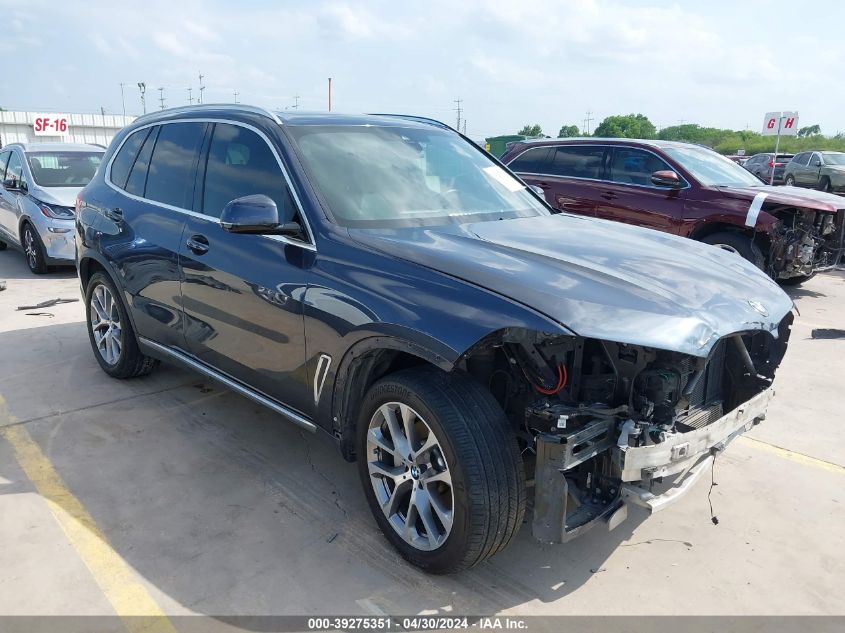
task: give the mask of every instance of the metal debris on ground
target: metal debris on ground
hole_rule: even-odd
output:
[[[55,305],[67,303],[77,302],[80,300],[76,298],[57,298],[44,301],[35,305],[25,306],[18,306],[17,309],[19,311],[27,310],[38,309],[55,306]]]
[[[33,313],[28,313],[25,315],[30,316],[41,316],[54,317],[54,314],[49,312],[31,312]]]
[[[0,291],[2,291],[6,289],[7,287],[7,282],[4,280],[0,280]]]

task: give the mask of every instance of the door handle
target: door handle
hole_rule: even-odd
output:
[[[616,199],[618,197],[615,193],[611,192],[605,192],[600,196],[604,199],[609,201],[612,200]]]
[[[194,254],[201,255],[205,253],[209,250],[209,242],[205,236],[197,234],[190,237],[186,243],[187,246]]]
[[[104,215],[110,219],[114,221],[119,222],[124,219],[124,215],[122,209],[118,207],[113,208],[105,210]]]

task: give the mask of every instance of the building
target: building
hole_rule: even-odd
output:
[[[105,114],[68,114],[44,112],[0,111],[0,147],[17,142],[31,143],[36,142],[57,142],[97,144],[107,146],[118,131],[133,121],[135,117]]]

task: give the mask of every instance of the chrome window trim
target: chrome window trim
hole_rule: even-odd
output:
[[[514,172],[516,173],[528,176],[537,176],[549,178],[571,179],[582,181],[596,182],[635,187],[659,191],[680,191],[688,189],[692,187],[688,179],[678,174],[682,179],[686,186],[680,188],[660,187],[652,185],[642,185],[631,183],[623,183],[606,179],[558,175],[545,173],[525,172]],[[638,146],[616,145],[610,145],[587,143],[566,143],[557,145],[551,144],[544,146],[549,148],[566,147],[591,147],[612,148],[635,149],[644,151],[651,154],[666,164],[671,167],[664,158],[652,150]],[[515,160],[523,154],[519,154],[513,159]],[[673,167],[672,171],[677,171]]]
[[[125,143],[132,135],[142,130],[159,125],[166,125],[180,123],[218,123],[229,124],[251,130],[264,140],[273,154],[284,177],[300,216],[304,222],[306,233],[310,241],[305,242],[278,235],[258,235],[269,239],[316,252],[316,244],[311,226],[300,199],[294,187],[280,156],[268,137],[259,129],[249,124],[229,119],[215,118],[186,118],[152,122],[137,127],[127,134],[113,153],[107,165],[104,174],[104,181],[111,188],[120,194],[137,201],[146,203],[193,217],[202,219],[220,224],[220,220],[211,216],[187,209],[160,202],[132,194],[112,183],[111,178],[112,164]]]

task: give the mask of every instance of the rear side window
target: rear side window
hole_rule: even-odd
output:
[[[601,147],[589,146],[560,146],[555,148],[551,161],[545,172],[556,176],[598,179],[602,177],[605,149]]]
[[[264,194],[274,200],[282,217],[290,217],[294,204],[278,162],[266,141],[253,131],[236,125],[219,123],[215,126],[209,150],[205,178],[202,209],[204,214],[218,218],[226,204],[234,199],[253,194]]]
[[[150,129],[145,141],[136,155],[125,189],[129,193],[142,197],[145,195],[145,188],[150,160],[160,128],[157,126]]]
[[[546,166],[544,162],[551,148],[546,146],[529,149],[519,155],[512,161],[508,165],[512,171],[524,173],[543,173]]]
[[[183,209],[192,208],[195,168],[206,125],[202,123],[190,123],[175,123],[162,125],[155,143],[149,167],[146,184],[145,198]]]
[[[632,184],[644,186],[654,186],[651,181],[651,175],[658,170],[672,170],[663,160],[647,151],[634,148],[614,148],[613,157],[611,164],[609,180],[613,182],[625,184]]]
[[[125,188],[128,177],[137,156],[138,151],[150,132],[151,128],[136,131],[129,136],[123,144],[112,162],[109,178],[114,185],[121,188]]]

